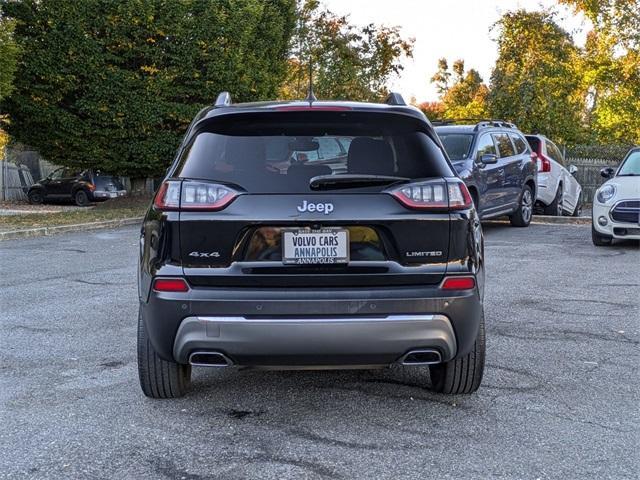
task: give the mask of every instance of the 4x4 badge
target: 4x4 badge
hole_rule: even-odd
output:
[[[189,253],[189,256],[193,257],[204,258],[209,258],[216,257],[214,258],[220,257],[220,256],[219,252],[200,252],[194,251]]]
[[[334,209],[334,205],[328,202],[326,203],[314,203],[303,200],[302,204],[297,206],[297,210],[302,213],[305,212],[318,212],[323,213],[326,215],[330,214]]]

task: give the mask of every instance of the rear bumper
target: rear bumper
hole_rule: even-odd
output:
[[[548,173],[538,173],[537,180],[537,190],[536,201],[546,206],[550,205],[554,201],[557,191],[555,183],[549,175]]]
[[[106,200],[112,198],[117,198],[126,196],[127,193],[126,190],[110,191],[95,190],[91,194],[93,200]]]
[[[242,317],[187,317],[182,321],[177,333],[172,354],[178,363],[188,363],[190,354],[196,351],[213,351],[222,353],[235,364],[244,366],[339,365],[377,365],[394,363],[404,354],[411,350],[426,348],[438,350],[443,360],[447,361],[454,357],[457,349],[454,331],[448,318],[441,315],[394,315],[383,317],[367,317],[316,319],[292,318],[270,319],[249,319]]]
[[[421,287],[391,287],[376,289],[252,289],[194,288],[184,293],[151,293],[148,302],[141,304],[142,314],[150,340],[158,354],[165,359],[186,363],[192,351],[218,351],[228,356],[234,363],[250,365],[376,365],[393,363],[410,349],[437,348],[445,362],[469,352],[476,338],[482,314],[482,304],[477,290],[444,292],[435,286]]]

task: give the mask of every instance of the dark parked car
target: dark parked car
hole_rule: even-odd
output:
[[[176,157],[142,224],[139,258],[138,368],[142,391],[148,396],[161,399],[183,395],[189,385],[192,366],[300,368],[380,368],[395,365],[436,391],[455,394],[475,392],[482,379],[485,350],[483,310],[484,273],[482,229],[467,188],[454,171],[434,131],[422,113],[393,93],[385,104],[307,101],[231,104],[229,94],[222,93],[214,105],[200,112],[189,128]]]
[[[79,206],[86,206],[93,202],[102,201],[127,195],[126,191],[118,177],[103,174],[98,171],[88,170],[80,171],[65,167],[53,171],[50,175],[31,186],[27,194],[29,202],[33,204],[37,204],[52,200],[72,200]]]
[[[537,192],[537,170],[536,157],[522,133],[511,123],[491,120],[478,122],[474,125],[451,125],[437,126],[436,130],[455,168],[468,187],[481,218],[486,219],[508,215],[513,226],[526,227],[530,223]]]

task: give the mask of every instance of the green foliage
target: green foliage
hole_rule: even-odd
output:
[[[636,49],[640,48],[640,2],[637,0],[557,0],[562,4],[574,7],[575,10],[584,13],[592,22],[596,30],[616,39],[617,43],[625,48],[632,49]]]
[[[441,94],[441,100],[442,118],[451,119],[484,118],[488,115],[487,98],[489,90],[479,73],[473,69],[465,71],[464,61],[460,58],[454,62],[453,67],[454,80],[452,85],[449,85],[451,77],[446,59],[442,58],[438,63],[438,71],[430,80],[437,85],[438,90]]]
[[[11,116],[10,132],[16,140],[35,147],[56,164],[78,167],[89,166],[132,176],[159,175],[169,165],[182,134],[197,111],[212,102],[221,90],[229,90],[236,101],[246,101],[274,98],[286,72],[288,47],[295,20],[295,0],[187,0],[177,1],[155,0],[8,0],[3,3],[3,15],[16,21],[15,36],[24,53],[16,74],[14,92],[4,105]]]
[[[292,55],[290,59],[288,77],[281,89],[281,95],[285,98],[305,98],[309,81],[309,62],[311,61],[315,94],[320,98],[359,100],[379,100],[388,93],[386,85],[391,77],[400,73],[403,68],[400,60],[412,56],[413,40],[401,38],[398,27],[389,27],[371,24],[361,27],[350,24],[348,16],[339,16],[321,7],[316,0],[307,0],[300,3],[298,11],[298,26],[292,40]]]
[[[495,25],[501,29],[498,41],[498,58],[491,77],[490,108],[492,116],[515,122],[522,131],[543,133],[557,141],[565,143],[578,141],[583,135],[582,117],[584,110],[584,98],[582,94],[579,64],[580,53],[573,43],[570,36],[555,23],[552,14],[548,12],[530,12],[519,10],[507,13]]]
[[[430,81],[436,85],[436,89],[440,97],[441,97],[448,91],[450,82],[451,74],[446,58],[440,58],[438,61],[438,70],[433,76]]]
[[[594,27],[588,36],[580,68],[587,105],[586,117],[589,127],[592,141],[607,143],[615,142],[640,144],[640,3],[636,0],[561,0],[561,3],[567,4],[584,13],[591,21]]]
[[[16,22],[0,17],[0,101],[9,95],[13,89],[13,80],[17,65],[19,54],[19,49],[13,37],[13,32]]]

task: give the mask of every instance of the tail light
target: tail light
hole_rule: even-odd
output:
[[[467,290],[474,289],[476,285],[475,278],[471,276],[467,276],[463,277],[446,277],[441,286],[441,289],[446,290]]]
[[[229,204],[238,196],[239,192],[225,185],[213,183],[196,181],[175,181],[171,180],[163,182],[156,195],[154,201],[154,205],[157,209],[165,211],[176,210],[188,211],[192,210],[203,211],[216,211],[224,209]]]
[[[185,280],[181,278],[159,278],[154,280],[153,286],[153,290],[159,292],[185,292],[189,291],[189,287]]]
[[[538,154],[538,172],[543,172],[543,173],[552,171],[551,170],[551,163],[549,159],[542,154]]]
[[[472,200],[469,192],[466,186],[462,181],[455,180],[450,182],[442,181],[430,181],[403,185],[388,192],[393,196],[401,203],[405,206],[413,209],[436,210],[458,210],[467,209],[472,206]]]

